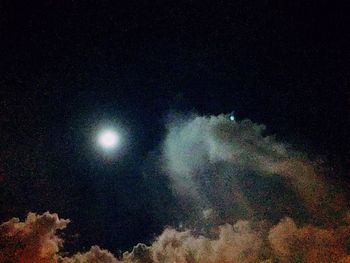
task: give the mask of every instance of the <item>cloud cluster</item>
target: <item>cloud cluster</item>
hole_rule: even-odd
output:
[[[70,220],[60,219],[57,214],[52,214],[48,212],[41,215],[30,212],[24,222],[20,222],[19,218],[13,218],[6,222],[0,225],[0,262],[5,263],[73,263],[92,262],[111,263],[115,263],[119,262],[112,254],[105,250],[100,249],[98,246],[93,246],[87,253],[78,253],[70,257],[61,257],[60,253],[63,246],[63,239],[59,237],[58,231],[63,229],[65,229]]]
[[[125,252],[119,260],[109,252],[101,249],[97,246],[93,246],[89,251],[65,257],[61,256],[61,252],[63,241],[56,232],[66,227],[68,220],[59,219],[56,214],[47,213],[40,215],[30,213],[25,221],[21,222],[17,219],[12,219],[0,225],[0,262],[23,263],[150,263],[211,263],[234,262],[240,263],[261,262],[350,262],[349,248],[350,226],[345,224],[335,228],[323,228],[307,225],[300,227],[290,218],[284,218],[276,225],[269,227],[267,225],[254,223],[246,220],[240,220],[233,225],[227,224],[217,227],[215,235],[211,238],[197,235],[190,231],[178,231],[169,227],[149,246],[139,244],[130,252]]]
[[[37,215],[33,213],[29,213],[25,221],[21,223],[18,218],[14,218],[4,223],[0,227],[0,262],[50,262],[57,257],[57,253],[62,245],[63,240],[56,235],[56,231],[65,228],[69,220],[59,219],[56,214],[45,213],[41,215]]]
[[[201,262],[205,263],[218,262],[240,262],[244,263],[249,262],[254,262],[258,260],[263,241],[258,232],[252,229],[248,221],[239,221],[233,226],[229,224],[222,225],[218,229],[219,233],[217,239],[209,239],[202,236],[196,237],[192,235],[189,231],[181,232],[171,229],[165,230],[155,243],[153,243],[151,248],[154,262],[158,263],[162,262],[166,263],[177,262]]]
[[[327,262],[350,262],[349,249],[349,242],[350,230],[349,226],[344,226],[336,228],[323,228],[307,225],[299,228],[291,218],[284,218],[276,225],[269,228],[254,226],[251,222],[239,220],[235,225],[226,224],[218,227],[218,233],[216,238],[208,238],[201,236],[195,236],[189,231],[179,232],[173,229],[166,229],[150,247],[145,247],[146,253],[151,260],[149,261],[125,261],[130,263],[135,262],[174,263],[211,263],[234,262],[240,263],[259,262]]]
[[[253,123],[249,120],[240,121],[230,120],[229,115],[203,116],[177,117],[168,123],[168,131],[162,149],[161,161],[163,170],[171,180],[174,192],[180,204],[184,206],[186,214],[183,230],[168,227],[149,245],[139,244],[119,258],[95,245],[88,251],[69,256],[63,253],[63,241],[59,234],[67,225],[69,220],[60,219],[56,214],[45,213],[41,215],[29,213],[24,222],[14,218],[0,225],[0,262],[17,263],[200,263],[299,262],[350,262],[350,215],[344,195],[335,187],[329,184],[323,175],[320,167],[303,154],[292,149],[287,144],[279,142],[272,136],[266,136],[265,126]],[[182,213],[181,206],[178,213]]]
[[[298,228],[295,223],[291,218],[285,218],[278,224],[271,229],[269,233],[268,238],[275,255],[279,260],[281,262],[290,262],[291,258],[300,262],[349,262],[350,258],[349,254],[349,244],[350,230],[349,226],[344,226],[336,228],[331,228],[325,229],[309,225]]]
[[[71,257],[58,257],[57,261],[52,261],[50,262],[67,263],[116,263],[120,262],[115,258],[113,254],[106,250],[104,250],[97,246],[92,246],[90,250],[84,253],[78,253],[74,255]]]

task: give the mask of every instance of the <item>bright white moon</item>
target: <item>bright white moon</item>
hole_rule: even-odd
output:
[[[118,134],[115,132],[110,130],[106,130],[106,131],[101,132],[98,139],[99,143],[103,148],[110,149],[116,147],[118,144],[120,139]]]

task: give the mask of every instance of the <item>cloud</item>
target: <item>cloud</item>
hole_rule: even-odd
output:
[[[23,223],[15,218],[3,223],[0,227],[0,243],[1,247],[0,262],[27,263],[138,263],[210,263],[237,262],[241,263],[260,262],[349,262],[349,246],[350,228],[348,224],[334,228],[324,228],[308,225],[300,227],[290,218],[285,218],[271,228],[264,224],[242,220],[237,221],[234,225],[226,224],[217,227],[213,238],[195,234],[190,230],[180,231],[167,227],[163,232],[150,246],[139,244],[130,252],[125,252],[120,260],[107,251],[94,245],[89,251],[65,257],[61,256],[63,247],[63,241],[56,232],[66,227],[68,220],[59,219],[57,214],[51,214],[47,212],[41,215],[30,213]]]
[[[33,213],[28,214],[24,222],[22,222],[17,218],[13,218],[6,222],[0,225],[0,262],[15,263],[78,263],[82,262],[107,263],[115,263],[119,262],[112,254],[105,250],[101,250],[98,246],[93,246],[87,253],[78,253],[71,257],[61,257],[60,253],[63,247],[63,239],[59,237],[58,231],[65,229],[70,220],[60,219],[57,214],[47,212],[41,215]]]
[[[0,262],[28,262],[29,258],[33,262],[48,262],[56,257],[56,254],[62,245],[63,240],[56,235],[56,231],[65,228],[69,220],[59,219],[56,214],[45,213],[41,215],[37,215],[33,213],[29,213],[25,221],[21,223],[18,218],[14,218],[5,223],[0,226]]]
[[[223,115],[216,116],[205,116],[175,117],[168,125],[168,130],[163,147],[163,156],[164,170],[172,180],[175,194],[186,197],[202,209],[216,209],[235,220],[240,219],[244,214],[247,218],[257,215],[256,211],[257,204],[261,207],[260,203],[253,197],[257,187],[248,188],[247,181],[253,185],[270,183],[268,191],[278,188],[293,201],[289,204],[273,193],[265,192],[260,194],[273,199],[274,203],[282,203],[295,210],[295,205],[306,209],[311,217],[323,223],[328,222],[334,223],[334,216],[343,212],[344,202],[337,191],[332,191],[324,179],[320,165],[309,160],[306,155],[294,150],[287,144],[277,141],[274,136],[266,136],[266,126],[257,124],[249,120],[237,121],[230,120],[229,115]],[[272,214],[283,214],[283,211],[276,211]]]
[[[206,238],[202,236],[194,236],[190,231],[180,232],[173,229],[166,229],[158,239],[152,244],[151,248],[154,262],[158,263],[162,262],[166,263],[175,262],[201,262],[205,263],[218,262],[253,262],[258,260],[263,241],[258,232],[254,231],[248,221],[239,221],[233,226],[229,224],[222,225],[218,229],[218,238],[214,239]]]
[[[291,258],[300,262],[340,262],[347,257],[349,252],[347,247],[349,242],[350,230],[349,226],[345,226],[337,228],[320,228],[312,225],[308,225],[298,228],[295,223],[291,218],[285,218],[278,224],[271,229],[268,236],[270,243],[276,257],[282,262],[290,262]]]
[[[120,262],[115,258],[113,254],[106,250],[104,250],[97,246],[92,246],[90,250],[88,252],[82,253],[78,253],[70,257],[59,258],[56,262],[63,263],[112,263],[116,263]]]

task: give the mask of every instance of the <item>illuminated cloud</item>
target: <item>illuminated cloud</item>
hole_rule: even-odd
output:
[[[285,218],[278,224],[271,229],[268,237],[275,256],[282,262],[291,262],[291,258],[295,262],[322,262],[350,262],[348,261],[342,261],[348,257],[349,249],[349,244],[350,230],[349,226],[345,226],[337,228],[331,228],[325,229],[310,225],[308,225],[298,228],[291,218]]]
[[[65,228],[70,220],[60,219],[57,214],[52,214],[48,212],[41,215],[30,212],[24,222],[21,222],[18,218],[14,218],[0,225],[0,262],[17,263],[91,263],[115,263],[119,262],[112,254],[105,250],[100,249],[98,246],[93,246],[87,253],[78,253],[71,257],[65,257],[63,258],[58,254],[63,247],[63,239],[60,238],[57,231]]]
[[[69,257],[60,257],[63,241],[58,235],[57,231],[66,227],[68,220],[59,219],[56,214],[45,213],[41,215],[30,213],[24,223],[14,218],[0,225],[0,243],[1,247],[0,262],[43,263],[171,263],[211,263],[234,262],[246,263],[255,262],[349,262],[349,248],[350,226],[345,224],[335,228],[324,228],[308,225],[300,227],[290,218],[284,218],[276,225],[269,228],[265,225],[250,222],[246,220],[240,220],[233,225],[225,224],[216,228],[216,234],[210,238],[195,234],[191,231],[178,231],[168,227],[150,246],[139,244],[130,252],[124,252],[123,257],[119,260],[106,250],[101,249],[97,246],[93,246],[89,251],[82,253],[81,252]]]
[[[322,223],[329,222],[334,223],[334,216],[343,213],[344,203],[340,194],[329,187],[322,175],[321,166],[311,161],[303,154],[292,149],[287,144],[277,141],[274,136],[267,136],[265,126],[256,124],[249,120],[237,121],[231,121],[229,115],[209,116],[199,116],[193,115],[187,118],[175,117],[168,125],[168,131],[163,146],[163,154],[164,170],[169,176],[173,183],[175,193],[180,196],[186,196],[191,202],[204,210],[208,209],[221,210],[221,214],[231,214],[231,218],[235,220],[242,218],[242,214],[246,218],[256,215],[256,207],[269,209],[270,203],[266,205],[259,203],[260,197],[254,199],[255,191],[260,190],[258,184],[268,184],[267,191],[259,193],[269,198],[276,204],[280,203],[295,210],[294,205],[305,208],[310,216]],[[282,210],[273,212],[280,220],[280,214],[286,213]],[[286,196],[290,203],[285,200],[277,194]],[[269,193],[275,189],[279,189],[280,193]]]
[[[75,255],[71,257],[59,258],[58,262],[61,263],[112,263],[116,263],[120,262],[108,251],[102,249],[97,246],[92,246],[90,250],[88,252],[82,253],[78,253]]]
[[[261,238],[258,233],[251,228],[249,222],[245,221],[239,221],[233,226],[228,224],[220,226],[218,230],[219,232],[218,237],[214,239],[209,239],[202,236],[193,236],[190,231],[181,232],[171,229],[166,229],[153,245],[151,246],[154,262],[158,263],[187,262],[200,262],[204,263],[219,262],[253,262],[259,259],[259,253],[263,243]]]
[[[39,215],[30,212],[24,222],[20,222],[18,218],[14,218],[4,223],[0,227],[0,262],[39,262],[37,263],[46,262],[54,262],[57,258],[57,253],[62,246],[63,240],[57,236],[56,231],[65,228],[69,221],[70,220],[59,219],[57,214],[46,213]]]

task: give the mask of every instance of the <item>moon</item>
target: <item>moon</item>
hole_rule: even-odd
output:
[[[98,141],[101,147],[102,147],[105,149],[112,149],[118,146],[120,142],[120,138],[117,132],[116,132],[112,130],[105,130],[101,132],[98,137]]]

